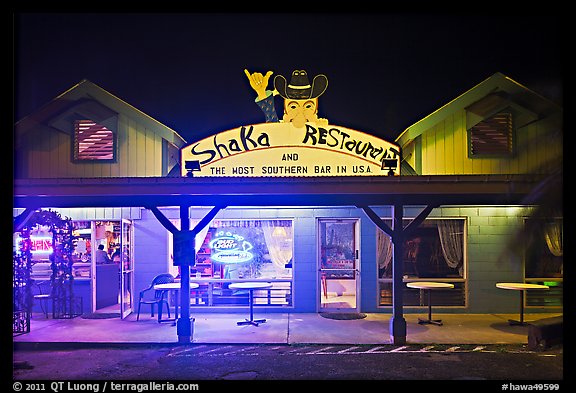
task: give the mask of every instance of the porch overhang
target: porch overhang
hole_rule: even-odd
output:
[[[521,205],[525,199],[546,176],[540,175],[429,175],[424,176],[371,177],[265,178],[181,178],[157,177],[97,178],[21,179],[14,179],[13,203],[15,208],[68,207],[135,207],[158,206],[365,206],[399,205],[450,205],[454,204],[469,205]]]
[[[393,206],[394,222],[402,222],[404,205],[426,205],[425,209],[414,221],[421,222],[434,207],[444,205],[521,205],[534,191],[538,191],[545,183],[546,177],[534,175],[435,175],[427,176],[369,177],[267,178],[189,178],[154,177],[118,178],[19,179],[14,181],[14,207],[32,209],[40,208],[103,207],[148,207],[169,230],[175,231],[157,208],[163,206],[179,206],[183,230],[188,230],[188,208],[192,206],[214,206],[208,221],[223,207],[236,206],[355,206],[362,209],[375,224],[384,229],[392,238],[394,246],[393,269],[393,314],[390,323],[390,332],[394,344],[401,345],[406,344],[406,322],[403,316],[402,283],[402,245],[403,233],[410,228],[397,227],[387,228],[370,206]],[[192,333],[189,309],[185,308],[177,324],[178,342],[190,342]],[[189,304],[190,293],[185,284],[181,293],[181,304]],[[182,265],[182,277],[189,276],[189,265]]]

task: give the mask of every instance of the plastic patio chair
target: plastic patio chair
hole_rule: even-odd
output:
[[[154,286],[158,284],[172,283],[176,280],[170,273],[166,273],[155,276],[149,287],[140,291],[139,296],[137,316],[137,321],[139,320],[141,307],[142,304],[148,304],[151,308],[151,317],[154,317],[154,308],[156,304],[158,307],[158,322],[161,322],[163,304],[165,304],[168,311],[168,316],[170,319],[170,308],[167,299],[165,298],[168,290],[155,290]]]

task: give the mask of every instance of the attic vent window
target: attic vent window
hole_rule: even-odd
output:
[[[114,135],[112,131],[102,125],[90,120],[80,120],[75,121],[74,134],[74,160],[81,161],[98,161],[103,160],[110,161],[114,161]]]
[[[511,113],[499,113],[491,117],[480,122],[469,129],[470,156],[510,156],[513,152],[513,126]]]

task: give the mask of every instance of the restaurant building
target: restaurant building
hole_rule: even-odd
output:
[[[497,282],[541,283],[550,290],[526,292],[523,305],[532,312],[559,312],[563,303],[562,201],[562,108],[498,72],[403,131],[392,143],[366,132],[328,123],[324,118],[298,126],[286,121],[268,121],[216,133],[202,140],[188,143],[178,133],[85,79],[15,125],[14,250],[18,254],[22,228],[39,208],[71,219],[73,243],[71,268],[76,314],[115,309],[124,317],[137,310],[139,291],[149,286],[155,276],[167,272],[178,278],[189,274],[200,286],[181,298],[190,302],[190,312],[231,312],[248,306],[247,292],[228,288],[231,283],[245,281],[271,281],[272,288],[255,292],[254,304],[262,312],[360,312],[393,314],[391,334],[401,343],[406,335],[401,313],[423,312],[428,305],[420,290],[405,287],[411,281],[433,281],[453,284],[453,288],[434,291],[434,310],[445,313],[517,313],[519,299],[496,287]],[[52,273],[47,228],[35,224],[27,233],[33,245],[30,278],[48,282]],[[111,260],[101,264],[95,257],[100,243]],[[323,94],[322,80],[313,79],[319,94]],[[279,80],[275,89],[289,96]],[[121,254],[117,263],[112,260],[116,250]]]

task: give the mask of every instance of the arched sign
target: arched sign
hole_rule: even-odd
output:
[[[181,160],[182,176],[207,177],[306,177],[329,176],[392,176],[400,174],[400,148],[396,145],[371,135],[344,127],[335,125],[319,125],[315,123],[308,123],[303,127],[295,127],[292,123],[278,122],[271,122],[245,126],[222,132],[186,146],[181,151]]]

